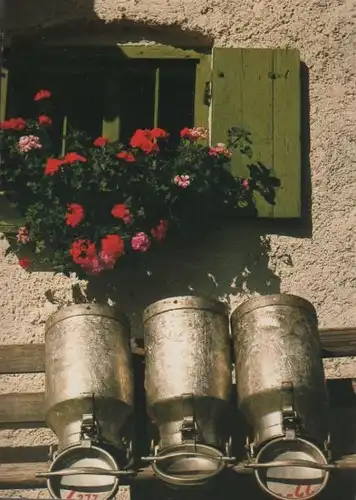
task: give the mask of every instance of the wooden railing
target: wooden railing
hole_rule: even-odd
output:
[[[330,426],[332,451],[334,456],[352,462],[356,461],[356,397],[354,392],[352,379],[329,379],[327,381],[331,407],[331,421]],[[34,476],[38,472],[47,472],[49,465],[49,446],[20,446],[0,447],[0,489],[45,488],[45,479]],[[44,400],[44,392],[34,393],[9,393],[0,395],[0,429],[15,429],[45,427]],[[44,344],[29,344],[25,345],[0,345],[0,375],[11,374],[43,373],[45,369]],[[356,356],[356,328],[336,328],[334,329],[320,329],[320,335],[323,358],[350,356]],[[138,384],[136,388],[137,398],[135,412],[139,414],[136,424],[140,442],[148,444],[149,440],[146,430],[145,401],[143,380],[144,368],[144,346],[138,341],[138,346],[132,348],[135,373]],[[266,497],[255,484],[254,478],[227,472],[221,490],[227,499],[234,491],[246,496],[240,498],[252,498],[260,500]],[[156,499],[162,487],[161,481],[156,481],[150,467],[143,466],[129,487],[141,497]],[[335,473],[335,478],[325,492],[319,498],[327,500],[334,500],[339,496],[338,488],[342,488],[342,500],[354,500],[354,487],[349,474],[347,478],[343,473]],[[152,486],[142,486],[143,482]],[[356,378],[356,361],[355,363],[355,380]],[[140,481],[144,479],[154,481]]]

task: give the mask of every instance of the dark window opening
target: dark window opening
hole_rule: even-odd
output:
[[[10,50],[6,56],[6,65],[9,70],[9,78],[7,116],[34,117],[41,105],[33,101],[33,97],[38,90],[43,89],[51,90],[53,96],[49,103],[53,126],[50,132],[57,152],[61,152],[62,136],[69,127],[84,130],[93,139],[103,134],[103,124],[114,123],[114,138],[126,143],[137,128],[151,128],[155,126],[163,128],[170,132],[173,140],[178,139],[180,129],[185,126],[192,127],[194,123],[194,106],[197,60],[191,59],[145,59],[124,57],[120,51],[111,49],[46,48],[48,49]]]

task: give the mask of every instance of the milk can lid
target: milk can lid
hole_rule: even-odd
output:
[[[118,468],[115,460],[109,453],[98,447],[85,447],[80,445],[68,448],[56,457],[50,468],[50,472],[64,472],[67,474],[50,477],[47,481],[47,486],[53,498],[71,500],[106,500],[113,497],[116,493],[119,485],[119,479],[112,475],[88,473],[91,468],[101,469],[104,471],[114,471]],[[69,474],[70,469],[80,471],[83,473],[73,474]]]
[[[164,313],[170,311],[189,309],[203,310],[213,312],[228,317],[228,308],[226,304],[220,301],[214,299],[195,296],[179,296],[175,297],[170,297],[155,302],[150,305],[143,311],[142,318],[143,323],[150,319],[158,314]]]
[[[222,471],[225,467],[225,462],[222,461],[222,455],[220,451],[207,445],[199,444],[189,444],[185,443],[165,448],[158,455],[159,460],[153,464],[152,468],[158,477],[165,482],[173,486],[186,487],[199,486],[209,481]],[[163,460],[162,457],[168,457]]]
[[[275,306],[288,306],[292,307],[301,308],[316,316],[316,311],[314,307],[310,302],[303,298],[295,295],[289,294],[275,294],[271,295],[258,296],[247,300],[238,306],[232,313],[231,317],[233,322],[240,318],[244,315],[248,313],[257,309],[266,307]]]
[[[267,492],[274,497],[282,500],[287,499],[297,499],[302,498],[306,500],[313,498],[323,490],[327,483],[329,478],[329,471],[309,467],[291,466],[273,467],[262,469],[256,469],[255,474],[256,478],[260,486]],[[313,444],[303,439],[288,440],[284,438],[280,438],[270,442],[261,449],[256,458],[256,463],[280,462],[302,460],[325,465],[327,461],[322,451]]]

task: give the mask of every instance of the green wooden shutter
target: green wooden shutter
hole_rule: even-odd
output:
[[[248,164],[260,162],[266,167],[272,169],[271,173],[280,180],[281,186],[276,189],[275,205],[271,205],[260,195],[256,193],[256,201],[259,217],[270,218],[297,218],[301,216],[301,158],[300,135],[300,59],[298,50],[280,49],[255,49],[217,48],[213,51],[212,76],[211,139],[213,145],[217,142],[226,142],[228,128],[239,127],[251,133],[253,156],[250,160],[235,150],[232,160],[232,172],[240,177],[249,175]]]
[[[211,76],[211,58],[210,54],[208,55],[201,55],[199,62],[197,65],[196,72],[195,98],[194,101],[194,127],[200,127],[209,128],[209,103],[207,99],[206,91],[208,90],[207,85],[208,87]]]
[[[8,71],[5,67],[0,67],[0,121],[4,121],[6,116],[7,91],[8,79]]]

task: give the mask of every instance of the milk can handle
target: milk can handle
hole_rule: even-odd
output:
[[[54,477],[60,476],[60,477],[64,476],[79,475],[97,475],[116,476],[114,477],[121,476],[136,475],[137,473],[136,471],[116,470],[110,470],[98,468],[73,468],[65,469],[58,471],[52,471],[37,473],[34,475],[37,477],[49,478]]]
[[[335,464],[318,464],[318,463],[306,460],[283,460],[281,461],[275,461],[263,463],[252,463],[244,464],[244,468],[261,469],[267,468],[288,467],[303,467],[322,470],[332,470],[338,468],[342,468]]]
[[[224,462],[234,462],[236,459],[233,457],[228,457],[222,456],[218,457],[210,456],[200,453],[184,451],[180,451],[178,452],[174,452],[170,453],[160,456],[155,456],[141,457],[141,461],[149,462],[164,461],[172,458],[187,457],[191,457],[208,459],[213,461]]]

